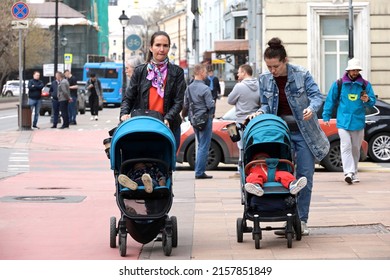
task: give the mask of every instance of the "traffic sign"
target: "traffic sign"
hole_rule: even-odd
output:
[[[13,20],[11,23],[11,28],[14,29],[26,29],[28,28],[29,24],[28,20]]]
[[[28,6],[26,3],[19,1],[14,4],[11,9],[12,16],[16,19],[21,20],[26,19],[28,16],[30,11]]]
[[[142,44],[142,40],[141,37],[135,34],[132,34],[126,38],[126,45],[129,50],[134,51],[135,51],[141,48]]]
[[[72,64],[72,61],[73,55],[69,53],[65,53],[64,56],[64,60],[65,64]]]

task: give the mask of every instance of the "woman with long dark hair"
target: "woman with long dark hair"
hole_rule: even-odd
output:
[[[180,130],[181,118],[180,113],[182,109],[184,94],[186,87],[183,69],[176,65],[169,62],[168,54],[170,49],[171,43],[169,35],[163,31],[157,31],[151,37],[149,50],[145,64],[141,64],[135,68],[128,87],[122,101],[120,116],[120,121],[124,121],[131,117],[131,112],[135,109],[145,109],[160,112],[164,119],[164,122],[172,131],[175,137],[176,143],[176,149],[178,149],[180,142]]]

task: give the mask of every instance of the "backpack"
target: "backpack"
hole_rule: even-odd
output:
[[[337,81],[338,93],[337,97],[337,101],[339,102],[341,93],[342,85],[342,78],[339,78]],[[363,84],[362,87],[363,91],[366,89],[367,81],[363,80]]]

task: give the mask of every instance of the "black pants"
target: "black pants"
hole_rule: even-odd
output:
[[[62,128],[63,127],[69,127],[69,120],[68,109],[68,105],[69,101],[67,100],[63,101],[60,101],[59,103],[59,107],[61,114],[63,122]]]
[[[91,94],[89,97],[89,101],[91,113],[92,116],[98,115],[99,107],[99,99],[97,95],[98,94]]]

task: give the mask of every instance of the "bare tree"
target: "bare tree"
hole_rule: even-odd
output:
[[[18,56],[19,46],[18,42],[19,38],[19,31],[11,28],[11,23],[14,19],[11,13],[11,9],[15,1],[13,0],[0,0],[0,15],[1,13],[0,22],[0,85],[3,85],[10,75],[18,70]],[[25,49],[25,69],[40,66],[49,59],[47,54],[51,53],[52,47],[53,37],[51,32],[36,25],[33,19],[29,17],[29,28],[22,31],[22,38]]]

